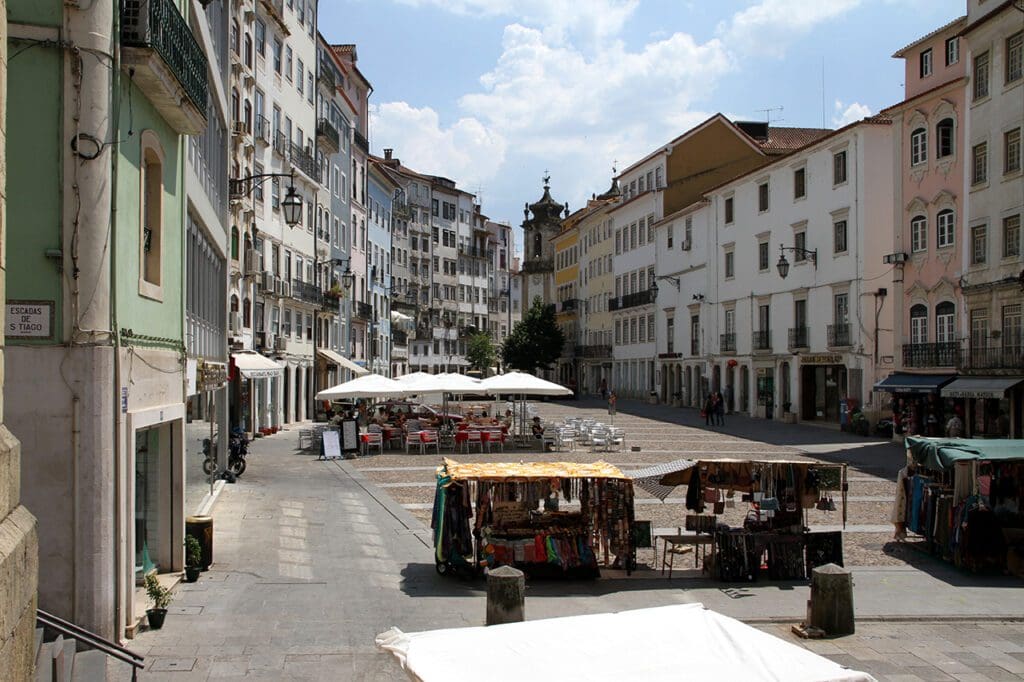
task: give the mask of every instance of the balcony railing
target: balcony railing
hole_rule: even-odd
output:
[[[788,346],[790,349],[809,348],[809,327],[802,326],[798,327],[789,328],[788,333],[789,344]]]
[[[391,333],[393,346],[403,346],[407,345],[408,336],[406,331],[396,329],[392,329]]]
[[[761,351],[771,350],[771,335],[770,330],[754,331],[752,337],[752,349]]]
[[[316,130],[318,138],[328,147],[334,152],[340,151],[340,138],[338,130],[326,118],[320,118],[317,122]]]
[[[369,154],[369,146],[367,138],[357,130],[354,130],[354,141],[357,147],[359,147],[364,153]]]
[[[324,301],[323,291],[314,284],[296,279],[292,281],[291,293],[293,298],[315,305],[322,305]]]
[[[842,323],[840,324],[830,324],[827,328],[827,339],[829,347],[837,347],[850,346],[851,342],[850,323]]]
[[[566,312],[574,312],[578,310],[580,303],[578,299],[568,299],[559,302],[559,312],[565,313]]]
[[[522,272],[526,273],[545,272],[552,272],[554,268],[553,265],[553,259],[549,259],[536,258],[534,259],[526,259],[522,266]]]
[[[208,94],[207,59],[173,0],[124,0],[121,4],[121,44],[126,47],[153,50],[162,60],[196,110],[197,117],[182,117],[180,101],[176,102],[174,94],[160,86],[162,68],[153,68],[147,62],[145,54],[138,54],[139,60],[130,55],[125,55],[124,67],[137,69],[140,84],[146,89],[151,83],[153,91],[150,98],[169,120],[177,118],[180,125],[194,128],[201,120],[202,126],[197,130],[187,130],[191,134],[199,134],[205,126]],[[175,117],[175,107],[179,113]]]
[[[609,311],[620,310],[647,304],[653,303],[654,299],[651,290],[643,290],[615,298],[609,299]]]
[[[352,312],[354,317],[364,320],[369,321],[373,318],[373,310],[371,304],[357,301],[353,303]]]
[[[940,343],[903,344],[903,366],[909,368],[955,367],[959,360],[960,346],[959,342],[944,342]]]
[[[611,358],[612,354],[612,347],[609,345],[578,345],[575,349],[575,353],[576,357],[599,359]]]
[[[278,130],[274,132],[273,145],[273,151],[282,156],[286,156],[289,148],[289,141],[283,132]]]
[[[720,335],[720,351],[724,353],[729,352],[736,352],[736,333],[724,333]]]
[[[462,255],[474,258],[492,258],[494,251],[491,249],[486,249],[471,245],[462,244],[458,248],[460,255]]]
[[[311,153],[294,142],[290,142],[290,156],[291,164],[296,167],[309,178],[314,181],[320,183],[320,177],[319,168],[314,159]]]
[[[261,114],[257,114],[255,118],[255,127],[254,134],[257,139],[265,143],[271,143],[271,127],[270,122],[266,117]]]
[[[965,372],[1001,370],[1011,370],[1017,373],[1024,369],[1024,347],[1020,339],[1015,339],[1013,342],[981,347],[977,346],[969,346],[961,350],[959,354],[959,368]]]
[[[322,60],[319,67],[318,82],[333,94],[337,86],[335,75],[332,67],[323,61]]]

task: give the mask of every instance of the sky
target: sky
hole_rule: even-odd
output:
[[[386,147],[413,170],[450,178],[480,198],[483,212],[492,219],[521,225],[524,205],[541,197],[543,175],[550,172],[552,197],[575,210],[610,186],[613,166],[622,169],[719,111],[735,120],[766,120],[781,126],[840,127],[902,100],[904,61],[891,58],[892,53],[966,12],[966,0],[320,0],[320,30],[330,43],[356,43],[359,69],[371,82],[370,150],[379,156]]]

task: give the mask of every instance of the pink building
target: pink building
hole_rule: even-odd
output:
[[[896,372],[877,387],[892,393],[898,429],[938,436],[956,406],[940,396],[939,389],[955,377],[965,319],[960,279],[962,273],[963,219],[963,185],[965,101],[965,60],[958,35],[967,23],[962,16],[898,51],[894,56],[905,61],[905,101],[882,112],[893,118],[896,187],[894,193],[894,252],[886,259],[894,264],[894,283]]]

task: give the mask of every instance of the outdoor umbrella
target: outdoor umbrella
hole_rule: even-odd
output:
[[[694,460],[687,460],[683,459],[656,465],[635,471],[630,474],[635,486],[640,487],[654,496],[663,501],[670,495],[677,485],[676,483],[668,484],[662,483],[662,478],[669,474],[674,474],[688,470],[698,463]]]
[[[315,395],[317,400],[336,400],[350,398],[380,398],[403,397],[412,392],[407,387],[396,381],[376,374],[369,374],[321,391]]]
[[[494,395],[505,394],[520,396],[520,406],[519,435],[525,434],[525,407],[522,403],[522,397],[529,395],[552,396],[573,394],[571,390],[558,384],[544,380],[531,374],[514,371],[481,380],[481,386]]]

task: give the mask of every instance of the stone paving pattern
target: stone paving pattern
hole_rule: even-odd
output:
[[[486,584],[437,576],[433,566],[427,510],[416,508],[432,501],[436,455],[383,454],[350,461],[321,462],[296,448],[296,429],[254,442],[247,472],[236,484],[226,486],[215,507],[215,565],[194,584],[179,584],[163,631],[142,631],[128,646],[146,656],[145,680],[255,679],[260,680],[406,680],[396,661],[374,649],[374,636],[394,625],[408,631],[483,624]],[[1019,578],[965,575],[907,544],[891,543],[886,502],[851,502],[850,527],[872,530],[845,534],[846,558],[854,573],[857,634],[848,637],[814,641],[798,640],[788,629],[805,613],[807,583],[720,584],[701,576],[687,556],[671,581],[645,566],[631,575],[607,569],[597,582],[531,581],[525,610],[529,619],[698,602],[883,680],[1024,680],[1024,591]],[[850,463],[850,497],[885,497],[904,458],[899,447],[820,428],[727,416],[725,427],[706,428],[693,411],[621,401],[615,423],[627,429],[627,445],[640,445],[640,452],[591,453],[584,449],[556,456],[577,461],[604,459],[628,468],[690,456],[781,458],[809,457]],[[656,527],[674,528],[682,523],[684,505],[638,504],[638,518],[650,518]],[[538,403],[544,417],[581,414],[606,416],[597,402]],[[506,453],[454,455],[464,460],[554,459],[554,455],[509,449]],[[114,669],[112,679],[131,679],[128,670]],[[838,514],[822,515],[820,523],[835,524]]]

